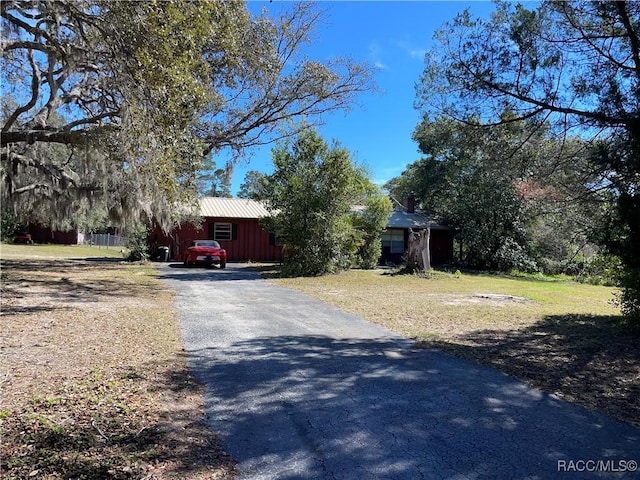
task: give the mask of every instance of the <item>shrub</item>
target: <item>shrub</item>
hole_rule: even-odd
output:
[[[18,221],[15,215],[7,213],[3,213],[1,217],[0,230],[1,241],[5,242],[9,242],[13,240],[14,234],[18,225]]]
[[[597,254],[588,262],[584,262],[577,264],[572,264],[570,269],[567,273],[574,275],[574,279],[581,283],[586,283],[596,285],[614,286],[619,285],[622,273],[622,265],[620,260],[617,256],[609,254]]]
[[[372,269],[376,267],[378,263],[378,261],[382,247],[382,243],[380,237],[370,238],[365,244],[361,246],[358,253],[359,267],[365,269]]]
[[[494,254],[493,259],[499,271],[509,271],[514,269],[522,272],[531,273],[539,272],[538,264],[529,257],[524,248],[511,238],[505,238],[497,252]]]
[[[620,275],[620,291],[617,295],[616,302],[629,323],[640,327],[640,270],[635,271],[627,269]]]
[[[125,257],[126,261],[147,261],[150,257],[150,251],[148,243],[148,231],[146,227],[137,227],[129,229],[126,233],[127,239],[127,245],[128,251]]]

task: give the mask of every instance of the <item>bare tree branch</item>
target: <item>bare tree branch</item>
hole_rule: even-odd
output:
[[[631,50],[631,54],[633,58],[635,66],[635,73],[640,79],[640,41],[636,32],[630,20],[627,8],[627,1],[616,1],[615,5],[620,16],[621,21],[624,26],[630,42]]]
[[[28,55],[29,61],[32,69],[31,98],[28,103],[23,106],[18,108],[10,115],[2,129],[3,133],[8,131],[22,114],[27,112],[35,106],[38,100],[40,83],[40,74],[37,66],[35,62],[32,50],[28,50]]]

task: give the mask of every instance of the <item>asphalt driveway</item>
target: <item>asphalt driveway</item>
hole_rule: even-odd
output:
[[[205,404],[213,429],[222,436],[226,451],[238,461],[244,479],[531,479],[640,478],[636,462],[640,461],[640,430],[539,392],[500,372],[464,361],[434,350],[415,349],[407,339],[298,292],[268,283],[247,266],[230,264],[226,270],[182,268],[178,265],[160,264],[159,276],[177,293],[177,308],[184,346],[189,355],[190,369],[208,386]]]

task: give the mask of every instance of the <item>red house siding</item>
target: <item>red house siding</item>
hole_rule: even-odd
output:
[[[280,260],[282,257],[282,251],[281,247],[271,244],[270,239],[270,234],[261,227],[258,220],[252,219],[238,219],[231,222],[236,230],[234,239],[230,241],[220,241],[226,250],[230,261],[245,261],[249,260],[258,261],[267,261]],[[209,222],[215,222],[215,219],[207,220]],[[224,219],[218,220],[224,223]]]
[[[203,221],[199,229],[188,223],[175,229],[168,235],[164,235],[160,229],[156,228],[149,239],[152,246],[169,246],[171,258],[178,261],[184,261],[184,253],[194,239],[212,239],[213,226],[215,223],[232,224],[233,236],[232,240],[218,240],[222,247],[227,249],[228,261],[279,261],[282,257],[282,248],[271,244],[269,233],[262,228],[257,219],[227,218],[217,218],[207,217]]]
[[[443,265],[453,263],[453,238],[454,232],[450,230],[431,230],[430,246],[431,260],[433,265]]]
[[[79,243],[79,235],[77,230],[66,231],[52,230],[52,229],[35,224],[30,224],[28,229],[33,241],[36,243],[48,243],[68,245],[74,245]]]

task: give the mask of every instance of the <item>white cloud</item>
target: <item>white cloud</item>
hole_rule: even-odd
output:
[[[423,60],[428,50],[424,49],[412,49],[408,51],[409,55],[413,58],[417,58],[421,60]]]
[[[389,70],[389,66],[383,61],[384,54],[384,50],[377,42],[373,42],[369,44],[368,53],[368,57],[377,69],[382,70]]]
[[[401,50],[407,55],[412,58],[417,59],[422,61],[427,53],[427,49],[417,47],[406,40],[400,40],[396,42],[396,46]]]

